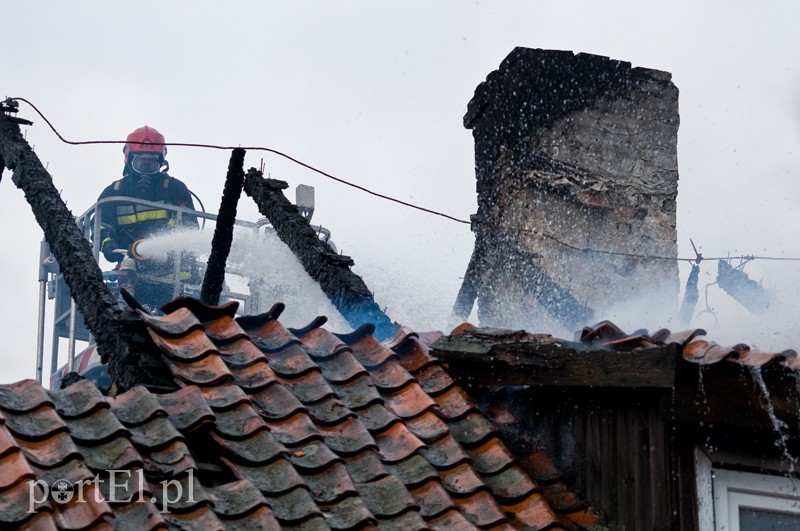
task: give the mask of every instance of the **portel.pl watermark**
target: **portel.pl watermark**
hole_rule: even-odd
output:
[[[55,480],[51,486],[43,480],[28,480],[29,492],[29,501],[28,514],[35,513],[35,506],[50,499],[59,504],[65,504],[70,502],[85,503],[87,494],[86,490],[90,485],[94,486],[93,492],[94,500],[98,503],[106,502],[113,503],[149,502],[160,506],[160,513],[168,513],[170,505],[180,502],[195,503],[193,490],[194,484],[193,470],[189,469],[186,482],[188,486],[185,498],[183,484],[176,479],[160,481],[161,493],[155,492],[150,497],[144,489],[145,482],[143,469],[133,470],[107,470],[103,477],[97,476],[91,479],[82,480],[73,483],[64,479]]]

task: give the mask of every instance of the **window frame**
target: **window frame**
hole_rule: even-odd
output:
[[[741,507],[759,510],[783,513],[800,516],[800,479],[783,476],[748,472],[726,468],[716,468],[705,453],[699,447],[695,453],[698,521],[700,531],[739,531],[739,511]]]

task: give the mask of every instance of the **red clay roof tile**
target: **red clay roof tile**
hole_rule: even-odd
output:
[[[518,523],[519,527],[524,527],[535,529],[550,529],[560,525],[560,521],[550,508],[547,502],[541,494],[533,493],[530,497],[518,503],[511,505],[502,505],[503,510],[513,515],[512,523]]]
[[[309,485],[313,497],[318,504],[332,504],[344,498],[352,495],[356,495],[358,491],[344,465],[340,462],[334,462],[330,466],[315,473],[304,474],[303,479]]]
[[[183,307],[163,316],[153,316],[141,311],[136,311],[141,319],[151,328],[157,331],[159,335],[166,337],[181,337],[186,335],[193,330],[198,329],[204,329],[199,320],[188,308]]]
[[[438,479],[429,481],[417,487],[409,488],[409,490],[416,501],[420,508],[420,514],[427,519],[436,517],[456,507],[456,504],[450,495],[445,489]]]
[[[480,490],[464,498],[457,499],[458,506],[461,508],[468,520],[479,527],[488,527],[494,525],[500,524],[507,521],[505,514],[496,501],[488,491]]]
[[[46,392],[33,382],[0,387],[0,499],[34,477],[53,482],[58,477],[88,479],[105,470],[121,470],[146,477],[141,489],[157,502],[101,504],[76,510],[43,504],[36,515],[21,514],[0,503],[0,523],[49,522],[113,525],[137,530],[162,526],[309,529],[424,528],[523,527],[537,521],[552,525],[552,512],[542,498],[533,495],[536,485],[514,462],[468,395],[457,385],[416,334],[404,328],[383,344],[375,339],[369,325],[349,334],[330,334],[318,319],[302,330],[289,330],[276,320],[280,307],[261,317],[235,319],[235,304],[212,307],[184,298],[164,307],[171,313],[163,317],[141,316],[179,390],[157,395],[139,387],[110,399],[102,396],[86,381],[63,390]],[[195,498],[172,502],[169,513],[160,514],[163,482],[195,492]],[[25,469],[27,454],[37,465]]]
[[[452,509],[439,516],[431,519],[427,522],[434,531],[438,531],[461,530],[466,531],[479,529],[466,519],[464,515],[456,509]]]
[[[448,469],[439,471],[444,487],[455,496],[463,497],[474,493],[481,489],[488,490],[487,486],[477,474],[467,461]]]
[[[405,419],[405,423],[409,430],[421,440],[428,444],[440,439],[449,433],[449,429],[446,423],[430,411],[423,412],[423,414],[413,418]]]
[[[251,466],[258,466],[266,464],[278,458],[287,454],[286,448],[275,440],[270,434],[263,431],[257,431],[248,438],[241,440],[228,439],[213,432],[210,435],[229,455],[234,456],[239,461]]]
[[[481,474],[486,475],[496,474],[513,464],[515,460],[511,453],[505,447],[496,437],[493,437],[477,448],[465,450],[470,456],[475,470]]]
[[[0,459],[0,493],[18,483],[29,480],[35,480],[36,474],[20,451],[17,451],[9,453]]]
[[[412,434],[404,424],[399,422],[392,425],[384,432],[374,435],[374,439],[377,444],[380,457],[386,463],[393,463],[407,458],[426,445]]]
[[[0,385],[0,410],[12,413],[26,413],[38,408],[45,404],[53,406],[52,402],[46,391],[33,380],[24,380],[13,384]]]
[[[21,438],[16,439],[15,443],[22,452],[27,460],[32,464],[44,468],[52,468],[63,464],[70,459],[80,458],[83,455],[92,454],[95,452],[81,452],[81,448],[73,441],[68,432],[57,432],[50,437],[39,440],[26,440]],[[0,428],[0,434],[8,432]],[[121,440],[127,440],[122,437]]]
[[[320,508],[324,514],[327,524],[333,529],[370,529],[377,525],[378,522],[374,515],[370,512],[363,500],[360,496],[350,495],[334,503],[328,504],[318,502]]]

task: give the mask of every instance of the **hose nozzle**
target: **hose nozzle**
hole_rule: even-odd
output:
[[[137,252],[137,249],[139,245],[144,240],[136,240],[132,245],[130,249],[130,255],[137,260],[143,260],[147,259],[147,257],[142,255]]]

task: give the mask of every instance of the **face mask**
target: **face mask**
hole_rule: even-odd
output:
[[[159,156],[155,154],[137,154],[132,156],[131,164],[131,168],[137,173],[141,175],[152,175],[158,173],[161,167],[161,161]]]

